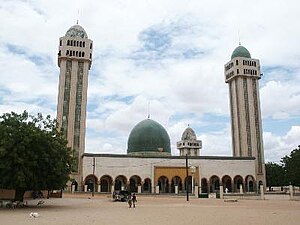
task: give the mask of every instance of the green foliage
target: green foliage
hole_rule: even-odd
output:
[[[266,177],[267,185],[268,187],[277,186],[283,186],[287,184],[286,182],[285,175],[285,171],[282,165],[277,164],[277,163],[270,162],[266,164]]]
[[[47,190],[60,189],[64,187],[68,179],[72,163],[71,151],[61,133],[57,131],[56,120],[51,120],[50,115],[45,118],[40,114],[33,116],[24,111],[21,115],[13,112],[4,114],[0,117],[0,188],[22,190]]]
[[[300,186],[300,145],[290,153],[290,156],[286,156],[282,158],[282,162],[284,166],[286,173],[287,180],[293,185],[298,186]]]

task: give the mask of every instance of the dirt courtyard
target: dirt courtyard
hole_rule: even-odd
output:
[[[299,225],[300,217],[300,201],[291,201],[284,199],[280,200],[276,199],[270,200],[240,200],[237,202],[227,202],[217,199],[201,199],[191,198],[187,203],[185,197],[149,196],[138,196],[137,208],[128,208],[127,203],[121,202],[112,202],[108,196],[97,196],[93,198],[87,195],[72,197],[65,195],[63,199],[53,199],[45,200],[45,204],[40,207],[36,207],[12,209],[0,209],[0,225],[10,224],[19,225],[35,224],[44,225],[93,224],[106,225],[118,224],[125,225],[133,225],[138,224],[149,225],[168,224],[181,225],[185,224],[192,225],[213,225],[217,224],[228,225],[234,224],[239,225],[247,224],[248,225],[281,225],[285,224],[292,225]],[[40,213],[38,218],[33,218],[28,215],[32,212]]]

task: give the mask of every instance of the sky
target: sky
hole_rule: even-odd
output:
[[[150,113],[152,119],[162,124],[169,134],[171,141],[172,155],[179,155],[176,145],[188,124],[194,129],[203,146],[200,155],[232,156],[228,84],[225,83],[224,66],[230,59],[231,54],[240,41],[250,52],[252,57],[260,60],[263,75],[259,82],[263,129],[263,137],[266,161],[279,162],[282,157],[288,154],[300,144],[300,24],[300,3],[296,0],[255,0],[251,1],[235,0],[184,0],[75,0],[71,1],[53,0],[0,0],[0,114],[13,111],[20,113],[26,110],[32,114],[40,113],[56,117],[59,71],[57,60],[59,40],[77,20],[93,41],[93,60],[89,76],[87,111],[86,153],[111,153],[126,154],[128,137],[133,127]]]

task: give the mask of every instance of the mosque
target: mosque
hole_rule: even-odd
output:
[[[97,154],[85,153],[86,111],[88,79],[88,73],[92,65],[93,42],[81,26],[77,24],[67,30],[66,35],[59,39],[58,65],[60,69],[57,115],[58,124],[68,141],[68,146],[72,148],[76,161],[68,188],[73,191],[93,191],[103,193],[111,193],[118,190],[128,190],[133,192],[155,194],[168,193],[179,194],[188,191],[195,194],[202,193],[213,193],[219,191],[221,187],[231,192],[245,193],[258,191],[260,184],[265,188],[265,174],[261,116],[258,81],[261,77],[259,60],[252,58],[248,50],[240,45],[234,50],[229,61],[224,65],[225,82],[229,85],[232,143],[233,156],[201,156],[202,141],[198,139],[193,129],[189,126],[184,130],[181,139],[176,143],[180,156],[172,156],[171,152],[169,135],[163,126],[149,118],[137,123],[130,133],[128,139],[127,154]],[[188,166],[185,165],[188,158]]]

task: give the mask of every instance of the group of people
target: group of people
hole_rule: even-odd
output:
[[[133,205],[133,208],[137,207],[136,206],[137,198],[134,192],[133,194],[128,196],[128,204],[130,209]]]

